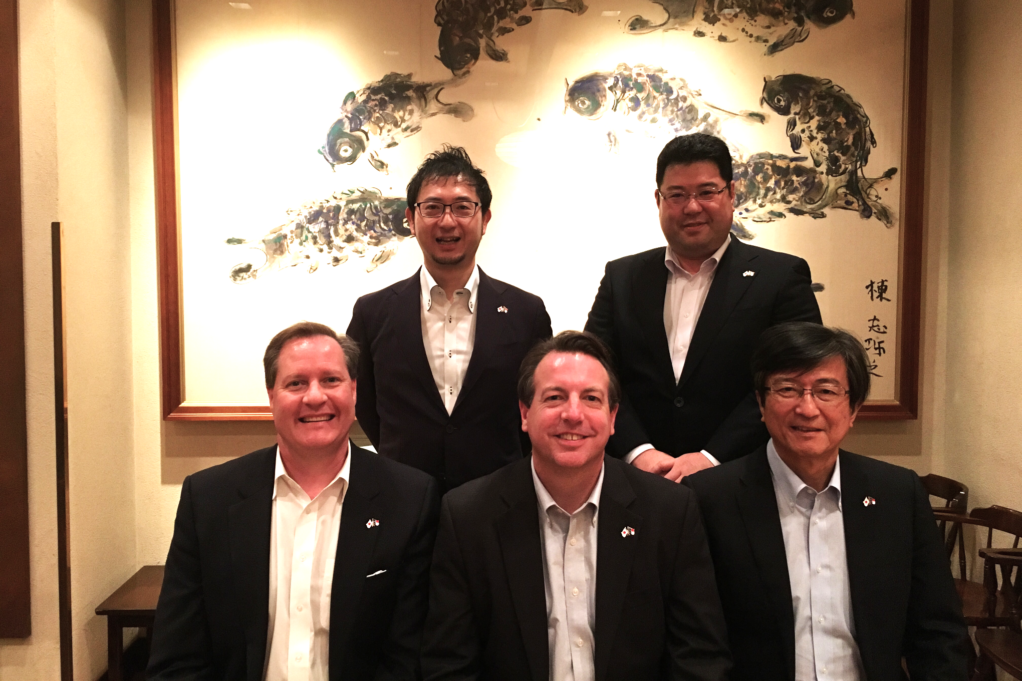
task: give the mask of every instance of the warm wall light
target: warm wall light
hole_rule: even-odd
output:
[[[228,2],[229,6],[235,9],[239,9],[248,10],[253,9],[249,3],[237,2]]]
[[[621,12],[619,11],[614,11],[606,10],[608,11],[603,11],[601,12],[601,16],[606,17],[614,17],[619,16]]]
[[[385,50],[384,49],[383,54],[387,56],[397,56],[399,55],[399,51],[391,50]]]

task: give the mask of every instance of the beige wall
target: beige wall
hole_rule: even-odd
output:
[[[948,473],[970,485],[970,505],[1000,504],[1018,508],[1022,505],[1022,449],[1018,432],[1022,423],[1022,298],[1018,292],[1022,283],[1022,177],[1018,170],[1022,139],[1018,113],[1022,102],[1022,58],[1017,49],[1022,30],[1022,19],[1017,12],[1004,12],[1004,5],[990,0],[966,0],[954,4],[954,87],[951,144],[953,162],[950,172],[950,215],[947,367],[946,454]]]
[[[48,227],[51,220],[63,221],[72,258],[67,281],[71,458],[72,555],[76,678],[92,681],[105,666],[105,629],[92,612],[100,600],[139,566],[164,561],[182,478],[188,473],[272,442],[272,428],[266,423],[168,423],[161,421],[152,156],[149,2],[114,0],[20,0],[24,195],[34,635],[26,642],[0,642],[0,681],[39,681],[58,678],[57,598]],[[1014,454],[1015,428],[1022,413],[1021,359],[1012,352],[1022,308],[1010,286],[1022,280],[1021,236],[1012,221],[1022,203],[1012,166],[1022,150],[1022,134],[1014,123],[1022,80],[1022,59],[1009,48],[1022,33],[1022,21],[988,0],[932,0],[928,124],[928,157],[920,419],[909,422],[859,422],[847,447],[923,471],[944,472],[971,485],[974,503],[1016,504],[1022,465]]]
[[[75,677],[93,680],[106,668],[106,622],[94,614],[96,606],[137,568],[136,550],[133,430],[135,421],[132,370],[130,244],[128,205],[125,9],[121,0],[23,0],[19,2],[25,255],[26,341],[28,348],[29,449],[33,592],[33,636],[25,643],[0,645],[0,679],[59,679],[59,637],[57,628],[56,511],[49,230],[51,221],[63,222],[67,260],[65,284],[70,456],[69,510],[72,521],[70,540]]]

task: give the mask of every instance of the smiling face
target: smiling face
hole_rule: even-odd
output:
[[[425,218],[411,206],[406,209],[406,216],[410,228],[420,246],[428,268],[432,272],[434,267],[453,267],[474,266],[476,252],[491,216],[490,210],[484,212],[480,209],[470,218],[456,218],[448,207],[440,218]],[[481,202],[474,187],[459,177],[451,177],[434,180],[423,183],[415,203],[434,201],[449,205],[457,201]]]
[[[285,344],[279,355],[275,385],[267,391],[279,444],[283,454],[294,456],[334,456],[345,447],[351,426],[355,419],[356,383],[350,378],[345,362],[344,352],[336,341],[326,336],[312,336],[292,340]]]
[[[725,182],[716,164],[711,161],[699,161],[689,164],[673,164],[666,169],[661,185],[655,193],[662,231],[671,249],[688,269],[690,264],[694,265],[693,271],[723,245],[732,227],[734,184]],[[702,203],[691,197],[680,206],[673,205],[661,197],[680,192],[691,195],[703,190],[717,190],[727,186],[729,190],[721,192],[710,203]]]
[[[520,404],[523,428],[529,435],[536,469],[541,478],[549,471],[556,474],[557,469],[598,470],[602,463],[606,443],[613,432],[617,406],[611,408],[609,400],[609,378],[606,370],[598,360],[586,354],[554,352],[545,356],[538,365],[534,375],[534,392],[531,405]]]
[[[820,403],[808,393],[794,400],[784,400],[768,391],[764,400],[760,402],[762,416],[780,458],[797,472],[801,469],[816,468],[824,464],[831,465],[837,460],[839,447],[854,422],[858,409],[853,410],[847,395],[832,403]],[[802,374],[780,373],[770,376],[766,383],[767,387],[775,389],[788,384],[800,389],[831,387],[843,392],[848,388],[847,371],[842,357],[834,356],[829,358],[811,370]]]

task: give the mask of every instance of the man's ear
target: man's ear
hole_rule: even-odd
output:
[[[610,434],[613,435],[615,431],[616,416],[618,412],[619,405],[615,405],[610,411]]]
[[[486,210],[482,217],[481,224],[481,234],[485,236],[486,232],[487,226],[492,216],[491,210]]]
[[[761,421],[764,421],[764,404],[763,399],[761,393],[757,390],[754,391],[756,398],[756,400],[760,410],[761,414]]]
[[[527,417],[530,409],[530,405],[526,405],[524,402],[519,401],[519,405],[521,417],[521,427],[523,432],[528,432]]]
[[[415,215],[414,211],[411,207],[407,207],[405,211],[405,218],[408,223],[409,228],[413,236],[416,236]]]

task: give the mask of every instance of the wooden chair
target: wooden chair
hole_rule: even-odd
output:
[[[957,546],[959,571],[955,582],[963,607],[963,614],[968,625],[981,628],[1010,626],[1015,619],[1013,594],[1003,589],[996,591],[993,596],[989,596],[984,583],[968,580],[963,528],[967,524],[987,529],[985,546],[979,551],[1002,550],[1004,547],[993,547],[994,530],[1013,536],[1011,549],[1018,549],[1022,535],[1022,513],[1005,507],[992,506],[974,509],[967,516],[939,509],[934,512],[938,522],[944,521],[949,524],[948,535]]]
[[[920,478],[928,494],[945,502],[942,507],[934,507],[935,512],[945,512],[963,515],[967,514],[968,500],[968,486],[955,480],[934,474],[929,474]],[[957,537],[956,533],[962,527],[938,518],[938,525],[945,542],[945,547],[950,558],[953,553]],[[948,532],[949,526],[954,532]]]
[[[1022,597],[1022,550],[1016,549],[987,550],[982,548],[979,553],[984,560],[984,588],[989,608],[1000,597],[1010,599],[1011,620],[1006,628],[981,628],[976,630],[975,639],[980,652],[971,677],[972,681],[992,681],[995,677],[994,666],[999,667],[1016,679],[1022,680]]]

